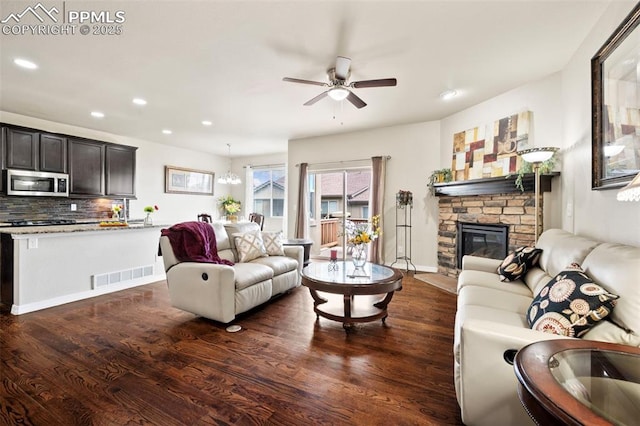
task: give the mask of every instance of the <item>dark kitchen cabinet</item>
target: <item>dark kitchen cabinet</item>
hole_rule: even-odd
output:
[[[6,128],[2,127],[0,129],[0,172],[6,168]],[[0,192],[3,192],[5,190],[4,183],[4,173],[0,173]]]
[[[59,135],[41,133],[39,136],[39,170],[42,171],[63,173],[67,173],[67,138]]]
[[[135,197],[135,181],[136,159],[136,152],[137,148],[133,147],[117,145],[106,145],[106,196],[118,196]]]
[[[38,170],[38,164],[39,132],[30,130],[7,127],[5,128],[6,136],[6,168],[32,170]]]
[[[103,196],[105,193],[105,144],[88,140],[70,139],[68,141],[68,149],[70,184],[70,195],[79,196]]]
[[[3,146],[2,159],[3,159],[2,168],[20,169],[36,171],[41,171],[63,173],[67,173],[67,138],[63,136],[54,134],[42,133],[32,129],[8,127],[3,127]]]
[[[66,135],[49,133],[34,129],[0,123],[0,171],[9,168],[60,173],[69,173],[69,191],[71,196],[82,197],[90,197],[135,198],[136,153],[137,147],[116,144]],[[0,192],[6,191],[6,184],[0,174]]]

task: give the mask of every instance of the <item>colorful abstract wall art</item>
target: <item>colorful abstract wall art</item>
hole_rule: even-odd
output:
[[[520,165],[521,159],[517,154],[518,150],[527,148],[529,144],[529,130],[531,118],[531,111],[526,111],[497,120],[484,128],[478,127],[453,134],[453,157],[452,164],[453,180],[457,181],[504,176],[517,172]]]

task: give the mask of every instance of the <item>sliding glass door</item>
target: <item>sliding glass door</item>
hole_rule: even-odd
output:
[[[367,222],[369,215],[371,176],[371,166],[354,168],[310,171],[308,176],[309,198],[309,213],[310,235],[314,242],[313,256],[320,258],[329,258],[331,250],[337,250],[339,258],[346,259],[350,257],[350,251],[347,245],[347,239],[345,227],[349,224]]]

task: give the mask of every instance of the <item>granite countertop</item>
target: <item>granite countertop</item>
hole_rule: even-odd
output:
[[[129,223],[128,226],[108,226],[102,227],[97,223],[92,223],[88,224],[57,225],[47,226],[36,226],[14,227],[8,227],[0,228],[0,233],[15,235],[38,234],[71,233],[75,232],[98,231],[120,231],[145,229],[164,228],[168,227],[171,225],[163,224],[156,224],[148,226],[144,226],[143,223]]]

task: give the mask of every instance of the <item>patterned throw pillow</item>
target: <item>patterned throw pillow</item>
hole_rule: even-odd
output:
[[[579,265],[574,263],[561,272],[542,288],[539,294],[532,302],[527,313],[527,319],[531,329],[571,337],[580,337],[598,322],[611,313],[619,296],[608,292],[603,288],[592,281],[584,272]]]
[[[240,234],[233,234],[234,241],[236,248],[239,262],[248,262],[257,258],[267,256],[260,230],[251,232]]]
[[[268,255],[273,256],[284,256],[283,235],[283,231],[274,232],[270,232],[262,231],[262,237],[264,242],[264,246]]]
[[[498,269],[498,273],[501,281],[514,281],[520,279],[527,271],[538,263],[542,250],[534,247],[520,247],[506,257]]]

